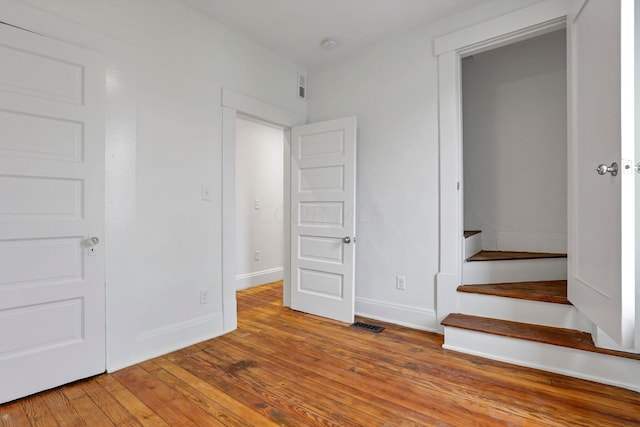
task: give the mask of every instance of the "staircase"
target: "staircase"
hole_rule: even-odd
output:
[[[487,251],[481,249],[481,236],[479,231],[465,232],[465,261],[463,267],[463,285],[457,289],[457,312],[450,315],[443,320],[445,341],[444,348],[524,366],[536,368],[640,391],[640,355],[596,348],[590,334],[594,325],[567,300],[567,277],[566,254],[526,252]]]

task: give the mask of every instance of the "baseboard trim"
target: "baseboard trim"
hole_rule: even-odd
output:
[[[285,279],[284,278],[284,267],[277,267],[275,268],[269,269],[251,273],[239,275],[236,276],[236,290],[241,290]]]
[[[113,372],[145,361],[216,337],[223,334],[223,313],[214,313],[214,314],[203,316],[186,321],[176,323],[142,333],[136,336],[136,342],[138,345],[138,355],[126,361],[111,364],[107,368],[107,372]]]
[[[438,332],[437,323],[437,319],[435,311],[415,307],[359,297],[355,297],[355,309],[356,315],[408,327],[415,329],[433,332]]]

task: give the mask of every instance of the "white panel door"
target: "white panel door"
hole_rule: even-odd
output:
[[[350,117],[331,121],[301,126],[292,128],[291,184],[291,307],[296,310],[345,322],[353,323],[354,316],[355,205],[356,117]]]
[[[627,78],[628,71],[633,72],[633,43],[629,52],[629,41],[633,40],[621,37],[621,22],[628,18],[633,22],[633,0],[611,1],[591,1],[587,2],[570,22],[569,68],[570,98],[569,243],[569,300],[602,330],[624,347],[632,347],[635,326],[634,185],[635,176],[632,165],[634,156],[633,101],[633,81]],[[603,167],[601,176],[595,169],[600,165],[611,166],[615,162],[620,170],[615,177]]]
[[[6,25],[0,25],[0,174],[0,403],[103,372],[105,368],[105,280],[103,243],[92,238],[103,239],[104,221],[104,104],[105,70],[102,55]]]

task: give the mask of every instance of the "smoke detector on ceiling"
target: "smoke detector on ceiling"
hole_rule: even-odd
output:
[[[320,44],[324,49],[330,50],[335,48],[338,44],[337,40],[336,40],[332,38],[326,38],[322,40]]]

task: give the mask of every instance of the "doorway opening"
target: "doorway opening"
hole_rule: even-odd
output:
[[[237,120],[239,116],[245,119],[249,118],[262,124],[282,129],[283,139],[282,169],[283,173],[283,207],[282,211],[283,233],[283,306],[290,306],[290,288],[289,284],[290,256],[289,234],[290,214],[288,209],[290,197],[290,146],[291,128],[305,123],[306,115],[294,113],[224,88],[222,94],[222,234],[221,239],[222,267],[221,271],[223,322],[224,332],[229,332],[237,328],[236,275],[236,142]]]
[[[235,270],[237,291],[282,280],[284,276],[284,132],[282,127],[273,125],[244,116],[237,116],[236,123],[236,254]]]
[[[548,253],[567,253],[567,95],[566,32],[565,28],[463,58],[461,62],[463,142],[463,225],[466,232],[478,232],[474,248],[465,248],[464,258],[468,259],[476,250]]]
[[[238,113],[283,128],[283,193],[282,226],[284,239],[283,280],[283,305],[297,310],[352,323],[355,313],[355,247],[355,174],[357,117],[347,117],[303,126],[305,117],[228,90],[223,89],[222,98],[222,234],[221,239],[222,267],[221,271],[223,322],[224,333],[237,328],[236,271],[236,137]],[[292,230],[291,221],[292,211],[291,206],[295,206],[296,228]],[[291,253],[296,255],[294,265]],[[293,287],[291,277],[296,279]]]

